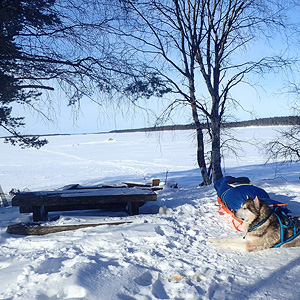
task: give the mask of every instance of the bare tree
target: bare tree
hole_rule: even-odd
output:
[[[273,161],[280,160],[291,162],[300,162],[300,135],[299,112],[300,114],[299,100],[300,92],[297,84],[290,82],[288,86],[288,92],[293,99],[293,103],[291,109],[294,115],[298,117],[286,117],[289,121],[290,126],[287,126],[277,129],[277,134],[274,139],[264,145],[264,151],[269,161]]]
[[[274,160],[279,159],[283,159],[287,161],[300,161],[300,126],[296,125],[287,130],[283,130],[279,132],[279,136],[274,140],[270,142],[266,145],[266,151],[270,159]]]
[[[259,57],[254,60],[244,58],[248,45],[260,38],[266,40],[272,36],[272,30],[281,30],[284,26],[284,13],[287,9],[288,1],[273,0],[269,1],[261,0],[164,0],[136,1],[126,0],[131,22],[118,29],[118,35],[131,51],[142,57],[153,71],[163,78],[174,94],[175,101],[169,105],[165,112],[169,112],[179,104],[190,106],[197,133],[197,159],[205,185],[210,183],[210,169],[214,182],[222,177],[221,162],[221,126],[228,101],[239,103],[237,99],[232,99],[231,92],[236,86],[245,81],[249,73],[261,73],[285,66],[288,62],[280,56]],[[210,137],[210,161],[205,159],[203,123],[207,124]]]

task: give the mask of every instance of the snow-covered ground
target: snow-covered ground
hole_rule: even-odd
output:
[[[122,212],[84,211],[63,212],[54,224],[77,224],[119,221],[132,221],[132,223],[115,226],[102,226],[39,236],[23,236],[11,235],[6,232],[7,225],[31,221],[31,214],[20,214],[17,208],[0,208],[0,299],[39,299],[135,300],[162,299],[186,300],[209,299],[297,299],[300,288],[300,248],[282,249],[272,249],[256,253],[241,253],[213,248],[206,240],[212,237],[226,237],[230,235],[238,235],[227,216],[220,215],[216,203],[216,193],[213,187],[198,187],[201,180],[196,162],[193,130],[155,133],[131,133],[59,136],[49,137],[50,143],[41,149],[21,149],[0,142],[0,183],[4,191],[8,192],[13,188],[21,190],[36,190],[55,189],[68,184],[77,183],[84,185],[129,181],[150,182],[152,178],[159,178],[165,185],[163,190],[159,191],[157,203],[147,204],[141,208],[141,215],[129,216]],[[294,214],[300,214],[300,192],[299,165],[265,164],[266,158],[261,150],[263,144],[275,135],[273,127],[253,128],[235,129],[234,137],[248,142],[241,145],[238,161],[229,151],[225,153],[225,174],[235,176],[248,176],[254,184],[264,188],[273,199],[286,202]],[[171,181],[177,181],[179,188],[175,189],[167,186]],[[54,216],[60,213],[50,213]]]

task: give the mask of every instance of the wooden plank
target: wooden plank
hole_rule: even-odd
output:
[[[41,221],[47,221],[48,219],[48,211],[47,213],[44,209],[44,206],[35,206],[32,208],[33,216],[33,220],[34,222]]]
[[[129,187],[147,187],[151,188],[151,184],[147,184],[140,182],[134,182],[128,181],[123,183],[125,184]]]
[[[69,185],[63,186],[63,187],[57,190],[58,191],[76,190],[85,189],[90,189],[88,190],[95,189],[103,189],[112,188],[116,189],[120,188],[124,188],[129,187],[125,184],[121,184],[107,185],[102,184],[98,185],[83,186],[79,184],[71,184]]]
[[[67,205],[78,205],[85,204],[85,205],[101,203],[121,203],[134,202],[157,201],[157,195],[155,194],[147,195],[125,195],[103,196],[81,197],[70,197],[52,196],[54,195],[49,196],[37,197],[34,195],[27,195],[24,197],[12,198],[12,206],[42,206],[42,205],[46,206]]]
[[[132,187],[142,187],[151,189],[152,191],[156,191],[161,190],[164,188],[158,185],[148,184],[137,182],[124,182],[124,184],[126,184],[129,188]],[[157,184],[157,181],[154,181],[155,184]],[[158,183],[159,185],[159,182]]]
[[[157,201],[157,196],[152,190],[151,193],[129,194],[103,195],[101,193],[97,194],[93,194],[89,195],[85,193],[83,194],[74,194],[50,193],[46,194],[28,193],[20,193],[15,196],[12,200],[12,206],[39,206],[43,205],[48,206],[76,204],[80,205],[81,204],[109,203],[135,202],[153,201]]]
[[[80,204],[74,205],[76,204],[62,205],[48,206],[44,206],[44,210],[48,212],[61,211],[82,210],[96,209],[100,209],[105,210],[105,209],[118,210],[123,209],[127,206],[127,202],[125,203],[105,203],[85,204]],[[33,207],[31,206],[20,206],[20,213],[29,213],[33,212]]]
[[[108,225],[108,226],[115,225],[119,225],[123,224],[132,223],[132,221],[122,221],[118,222],[101,223],[95,224],[82,224],[72,225],[50,226],[43,226],[36,224],[32,223],[26,224],[22,223],[8,226],[7,231],[7,232],[11,234],[26,235],[44,235],[52,233],[74,230],[85,228],[101,226]]]
[[[135,203],[132,202],[128,203],[128,212],[130,216],[137,215],[139,215],[139,203]]]
[[[131,189],[127,189],[123,190],[118,193],[115,192],[111,194],[106,189],[103,195],[103,188],[101,191],[97,190],[90,191],[82,190],[78,193],[75,189],[74,193],[70,193],[70,190],[66,191],[56,192],[26,192],[20,193],[13,197],[12,202],[12,206],[39,206],[44,205],[44,206],[67,205],[93,204],[100,203],[113,203],[132,202],[157,201],[157,195],[153,191],[149,190],[136,190],[132,193]],[[115,191],[117,189],[112,189]]]

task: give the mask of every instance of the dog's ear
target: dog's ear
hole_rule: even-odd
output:
[[[255,208],[258,210],[260,207],[260,201],[258,197],[256,196],[253,200]]]
[[[251,198],[248,194],[247,196],[247,200],[253,200],[253,198]]]

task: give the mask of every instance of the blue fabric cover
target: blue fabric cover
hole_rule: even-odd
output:
[[[260,200],[264,200],[268,205],[275,204],[283,204],[277,201],[273,200],[272,201],[266,191],[251,184],[242,184],[235,187],[230,186],[227,182],[229,179],[231,182],[235,178],[231,176],[225,176],[219,180],[213,185],[216,190],[218,195],[229,210],[235,210],[240,208],[242,203],[247,200],[247,194],[252,198],[258,197]]]

